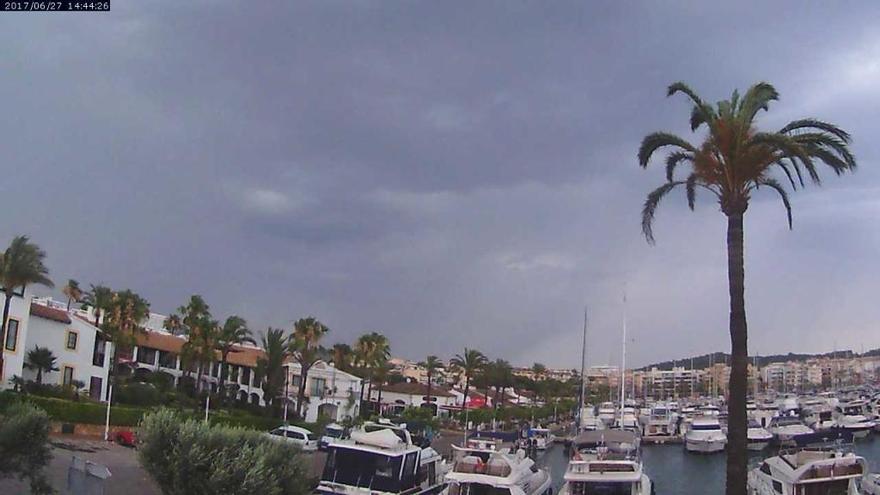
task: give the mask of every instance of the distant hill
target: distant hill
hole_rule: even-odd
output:
[[[666,361],[648,365],[638,369],[643,370],[649,370],[655,367],[661,370],[671,370],[673,365],[691,368],[691,360],[693,360],[693,368],[698,369],[702,369],[708,367],[713,363],[729,363],[730,354],[722,352],[717,352],[708,354]],[[822,354],[810,354],[794,353],[760,356],[757,357],[757,362],[759,366],[763,366],[773,363],[795,361],[805,361],[811,359],[825,357],[851,358],[859,355],[851,350],[840,350],[835,352],[830,352]],[[873,356],[880,356],[880,348],[865,352],[862,356],[868,357]],[[755,363],[755,356],[749,356],[749,363]]]

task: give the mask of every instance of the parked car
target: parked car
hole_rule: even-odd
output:
[[[281,439],[285,441],[290,442],[300,447],[303,451],[312,452],[318,450],[318,439],[317,435],[304,428],[295,426],[281,426],[269,432],[269,434],[272,438]]]
[[[324,450],[334,440],[343,438],[345,433],[345,427],[335,423],[330,423],[325,428],[323,436],[320,438],[318,446],[320,450]]]

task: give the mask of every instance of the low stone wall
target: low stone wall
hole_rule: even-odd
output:
[[[78,437],[85,437],[99,439],[103,439],[105,427],[104,425],[77,423],[71,423],[50,421],[50,434],[57,435],[74,435]],[[135,430],[135,428],[123,426],[116,426],[110,425],[110,436],[111,440],[117,431],[130,431]],[[73,431],[69,431],[71,426]]]

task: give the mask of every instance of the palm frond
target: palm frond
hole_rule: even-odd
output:
[[[788,224],[791,230],[793,227],[792,210],[789,198],[787,192],[779,182],[771,178],[766,178],[756,182],[756,187],[759,185],[766,186],[774,190],[779,194],[786,209]]]
[[[770,102],[778,100],[779,95],[776,89],[770,84],[766,82],[759,82],[750,87],[744,96],[742,102],[739,115],[742,123],[747,124],[751,123],[758,111],[763,110],[768,110]]]
[[[821,180],[815,168],[814,162],[802,145],[789,135],[775,133],[760,132],[753,135],[749,140],[747,146],[752,146],[761,145],[770,147],[780,151],[782,157],[790,158],[794,160],[800,161],[807,170],[814,183],[820,184]]]
[[[777,160],[775,163],[778,167],[782,169],[793,189],[793,190],[797,190],[797,184],[794,179],[794,177],[785,162],[781,160]]]
[[[642,215],[642,231],[648,243],[653,245],[655,242],[653,234],[652,226],[657,206],[662,198],[676,187],[685,183],[684,181],[675,181],[666,183],[649,193],[643,206]]]
[[[787,134],[793,131],[801,129],[817,129],[831,134],[848,144],[851,140],[850,134],[833,124],[812,118],[794,120],[785,126],[778,132]]]
[[[693,211],[695,207],[696,193],[697,182],[698,178],[697,174],[693,173],[687,178],[685,185],[686,187],[686,194],[689,208]]]
[[[668,181],[674,181],[674,169],[681,163],[687,161],[693,162],[693,154],[689,152],[679,151],[668,154],[666,161],[666,175]]]
[[[856,168],[856,163],[855,158],[850,151],[846,141],[828,133],[822,132],[817,133],[804,133],[790,137],[796,142],[814,147],[822,147],[833,150],[842,159],[845,164],[841,169],[852,169]]]
[[[682,149],[686,151],[694,152],[697,150],[690,143],[683,139],[670,133],[662,132],[656,132],[646,136],[643,140],[639,149],[638,156],[640,165],[644,168],[647,166],[653,153],[659,148],[667,146],[674,146]]]

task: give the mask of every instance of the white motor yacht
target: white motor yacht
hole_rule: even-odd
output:
[[[809,494],[860,495],[859,482],[867,472],[865,460],[858,456],[827,449],[803,449],[798,451],[782,452],[777,456],[765,459],[760,466],[749,472],[748,483],[748,495],[794,495]]]
[[[596,414],[595,416],[593,407],[585,407],[582,411],[580,421],[580,431],[591,431],[605,429],[606,425]]]
[[[673,414],[665,404],[660,403],[651,408],[644,429],[644,435],[650,436],[670,437],[676,435],[677,415]]]
[[[771,433],[754,420],[750,420],[748,424],[747,436],[748,440],[747,449],[755,451],[759,451],[764,449],[770,444],[773,439],[773,434]]]
[[[599,405],[597,417],[605,423],[603,424],[609,425],[613,424],[617,416],[617,410],[612,402],[605,402]]]
[[[780,416],[772,419],[767,429],[775,436],[778,443],[782,446],[793,446],[797,444],[798,437],[805,436],[811,436],[814,432],[812,429],[802,423],[797,417],[787,416]]]
[[[545,450],[551,447],[556,440],[555,436],[550,429],[542,427],[531,428],[532,439],[536,448],[539,450]]]
[[[604,430],[583,433],[572,440],[572,455],[564,476],[564,483],[558,495],[648,495],[653,493],[652,481],[643,471],[639,453],[639,437],[632,432],[619,430]]]
[[[859,439],[867,437],[876,426],[876,422],[866,415],[870,414],[868,402],[861,400],[839,404],[835,409],[835,419],[839,427],[851,432],[854,438]]]
[[[438,492],[442,487],[448,466],[434,449],[413,444],[411,434],[404,428],[387,424],[365,423],[361,428],[352,432],[349,439],[333,439],[327,446],[327,457],[322,475],[315,492],[322,494],[355,495],[427,494]]]
[[[496,445],[478,445],[470,443],[465,447],[453,446],[455,459],[452,470],[447,473],[445,479],[447,486],[441,494],[450,495],[550,495],[552,491],[551,478],[547,471],[538,468],[532,459],[527,458],[523,450],[517,450],[514,454],[508,448],[501,448]]]
[[[809,427],[818,432],[830,430],[838,427],[838,423],[833,419],[833,408],[821,399],[812,399],[805,403],[802,410],[804,421]]]
[[[693,419],[689,424],[684,438],[686,450],[690,452],[705,453],[721,452],[725,449],[727,442],[727,436],[722,430],[720,423],[716,417],[708,416],[701,416]]]

